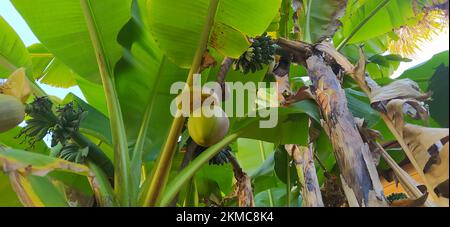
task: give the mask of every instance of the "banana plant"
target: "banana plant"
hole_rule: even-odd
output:
[[[428,202],[414,203],[427,206],[448,204],[448,129],[435,129],[449,126],[441,105],[449,100],[434,94],[433,99],[418,90],[437,92],[445,91],[443,83],[436,82],[448,77],[448,52],[438,55],[428,63],[409,70],[397,80],[389,78],[402,62],[410,60],[398,53],[385,54],[390,44],[400,38],[399,28],[416,25],[430,12],[448,16],[447,1],[409,0],[358,1],[300,0],[194,0],[42,0],[38,1],[10,0],[41,43],[26,47],[11,26],[0,16],[0,79],[0,152],[0,205],[52,206],[322,206],[329,204],[344,206],[388,206],[392,203],[383,192],[379,171],[383,171],[383,162],[376,159],[380,143],[396,140],[406,154],[397,164],[407,157],[416,169],[428,189],[423,195],[431,195]],[[279,90],[257,88],[257,110],[245,109],[241,116],[218,119],[186,117],[171,113],[171,102],[184,95],[196,93],[194,80],[198,74],[203,82],[238,82],[254,84],[275,81]],[[76,86],[83,92],[83,98],[70,93],[63,100],[46,93],[41,84],[65,88]],[[263,109],[278,112],[278,123],[272,128],[260,127],[260,117],[252,117],[254,113]],[[220,112],[227,105],[238,107],[234,99],[223,93],[214,109]],[[378,131],[383,137],[369,137],[356,126],[361,117],[368,127]],[[180,96],[171,93],[171,85],[182,82],[186,84]],[[266,105],[265,93],[279,95],[276,105]],[[300,158],[286,147],[306,148],[305,158]],[[405,118],[401,105],[415,111],[414,119]],[[421,130],[439,131],[435,137],[425,138]],[[399,169],[386,154],[394,155],[388,151],[382,154],[390,162],[388,168]],[[431,124],[427,126],[418,120],[429,116]],[[394,92],[398,87],[407,94],[406,98]],[[410,79],[406,85],[395,86],[402,79]],[[208,132],[207,124],[222,126]],[[420,145],[412,148],[410,143],[420,138]],[[430,116],[422,101],[430,104]],[[338,202],[328,200],[334,197],[344,198]],[[14,82],[20,73],[22,82]],[[310,197],[303,203],[301,195]],[[416,200],[420,192],[413,190]]]

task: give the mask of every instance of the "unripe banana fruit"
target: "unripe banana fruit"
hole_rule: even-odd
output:
[[[195,110],[199,108],[203,105],[207,106],[210,105],[216,105],[219,103],[219,99],[218,95],[214,92],[214,90],[204,87],[203,89],[195,87],[191,89],[183,92],[177,97],[178,109],[182,111],[183,113],[184,114],[188,116],[192,114]],[[185,105],[188,104],[190,105]]]
[[[1,94],[0,95],[0,133],[6,132],[7,131],[15,127],[21,123],[24,119],[25,115],[25,107],[21,102],[20,100],[12,96]]]
[[[201,146],[205,147],[209,147],[221,141],[225,137],[228,132],[229,128],[229,122],[228,118],[226,114],[221,107],[217,106],[213,106],[209,107],[204,107],[194,110],[192,115],[188,121],[188,130],[190,135],[194,142]]]

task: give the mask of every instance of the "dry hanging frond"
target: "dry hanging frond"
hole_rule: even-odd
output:
[[[354,67],[348,59],[333,47],[331,43],[325,42],[321,42],[323,43],[318,44],[314,47],[318,50],[324,53],[326,53],[328,59],[332,61],[334,61],[343,69],[345,73],[349,74],[353,73],[355,68]]]
[[[381,145],[377,144],[379,146],[378,150],[383,158],[393,171],[399,183],[401,184],[405,191],[408,195],[408,197],[416,199],[422,198],[426,192],[426,190],[424,194],[421,190],[420,191],[421,185],[414,180],[408,173],[401,168],[389,154],[385,151]],[[433,207],[436,205],[430,201],[426,201],[423,205],[429,207]]]
[[[419,189],[419,184],[414,180],[395,162],[384,149],[375,139],[380,138],[381,134],[379,132],[369,128],[363,119],[356,119],[357,126],[365,142],[369,144],[370,150],[373,159],[377,166],[381,155],[386,162],[392,169],[394,173],[396,178],[405,190],[408,195],[409,199],[406,198],[400,202],[395,204],[389,204],[392,206],[424,206],[431,207],[436,205],[427,200],[428,193],[426,197]],[[392,201],[388,199],[388,201]]]
[[[306,86],[303,86],[305,87],[301,87],[295,94],[293,94],[285,99],[284,103],[283,104],[282,102],[283,106],[288,106],[295,103],[305,100],[314,100],[314,97],[312,93],[310,88]]]
[[[388,117],[392,120],[394,125],[397,129],[401,136],[403,133],[403,128],[405,123],[404,120],[404,115],[405,113],[414,119],[427,121],[429,116],[429,112],[427,108],[423,106],[423,103],[417,101],[412,99],[408,99],[404,100],[400,99],[395,99],[390,101],[387,105],[387,113]]]
[[[255,206],[253,194],[253,191],[251,183],[251,179],[248,175],[244,174],[239,180],[238,178],[237,187],[237,191],[238,201],[239,207],[253,207]]]
[[[424,195],[419,198],[415,199],[403,199],[394,201],[389,205],[392,207],[419,207],[423,206],[426,202],[429,194],[427,193],[424,194]]]
[[[237,160],[231,153],[227,153],[227,157],[229,161],[233,168],[234,174],[236,181],[234,195],[233,197],[236,196],[238,200],[238,206],[241,207],[253,207],[255,206],[253,190],[251,182],[251,178],[244,172],[243,171],[239,164]]]
[[[438,186],[444,182],[448,184],[449,174],[449,129],[431,128],[422,127],[410,124],[406,124],[403,131],[405,140],[410,148],[417,162],[421,168],[429,182],[433,188],[431,190],[437,190],[436,194],[440,195],[448,194],[448,192],[439,192]]]
[[[428,190],[432,190],[438,195],[448,194],[448,192],[440,192],[438,186],[449,179],[448,139],[449,133],[448,129],[432,128],[423,127],[406,123],[403,114],[407,114],[414,119],[427,120],[429,113],[423,102],[429,95],[421,93],[414,82],[402,80],[404,82],[398,83],[394,83],[374,91],[372,103],[377,109],[383,108],[399,134],[401,135],[409,149],[410,154],[408,156],[416,165],[417,171],[421,171],[427,182]],[[441,204],[448,204],[448,201],[435,201]]]
[[[430,98],[431,94],[429,93],[422,93],[417,83],[409,79],[403,79],[395,81],[388,85],[373,90],[370,96],[371,102],[372,107],[377,110],[385,113],[386,111],[385,107],[387,103],[394,99],[413,99],[419,101],[424,101]]]
[[[365,143],[367,143],[370,149],[370,156],[376,167],[377,166],[378,166],[380,160],[381,154],[376,150],[378,149],[376,140],[379,138],[383,138],[382,137],[381,133],[375,130],[369,128],[366,121],[363,119],[359,118],[355,118],[355,121],[362,138]]]

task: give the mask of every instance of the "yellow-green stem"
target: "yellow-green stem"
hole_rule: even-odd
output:
[[[263,141],[259,141],[260,150],[260,154],[262,159],[262,162],[265,162],[266,160],[265,150],[263,144],[264,146]],[[269,189],[267,190],[269,202],[270,207],[274,207],[272,191],[273,190]]]
[[[185,168],[171,181],[167,188],[167,190],[162,197],[159,206],[168,206],[173,200],[177,194],[186,183],[194,176],[197,171],[213,157],[217,154],[225,147],[236,140],[240,135],[241,132],[235,133],[228,136],[218,143],[210,147],[204,151],[197,157]]]
[[[132,182],[135,188],[139,188],[141,182],[143,177],[146,178],[146,176],[141,175],[147,173],[143,169],[142,163],[144,148],[145,141],[154,106],[157,97],[158,87],[162,79],[162,75],[161,77],[160,74],[165,65],[167,58],[164,56],[161,63],[155,84],[151,93],[145,112],[141,125],[139,133],[132,155],[131,162],[131,166]],[[136,192],[133,199],[138,202],[138,196]]]
[[[85,17],[86,23],[98,64],[99,72],[103,85],[110,120],[113,142],[115,161],[115,175],[114,186],[115,194],[119,202],[123,206],[131,206],[132,202],[130,198],[133,192],[129,174],[130,168],[130,160],[128,150],[127,139],[120,106],[113,80],[112,68],[109,64],[106,58],[104,48],[102,45],[101,39],[97,31],[98,29],[92,11],[89,0],[80,0],[80,4]]]
[[[185,121],[184,117],[180,116],[175,118],[169,131],[169,134],[159,157],[151,178],[148,188],[145,188],[144,195],[144,206],[155,206],[167,183],[168,176],[178,139]],[[187,84],[191,87],[193,82],[193,78],[194,74],[198,73],[201,62],[209,40],[210,33],[214,24],[214,20],[218,7],[219,0],[211,0],[210,3],[208,13],[199,43],[187,80]]]

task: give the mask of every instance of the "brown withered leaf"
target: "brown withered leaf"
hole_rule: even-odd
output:
[[[427,192],[420,197],[421,198],[413,199],[407,199],[394,201],[389,205],[392,207],[422,207],[425,203],[427,200],[429,193]]]
[[[247,174],[243,175],[238,179],[237,180],[237,191],[238,201],[239,207],[253,207],[255,206],[254,199],[253,191],[251,183],[251,178],[250,178]]]
[[[316,45],[315,48],[320,51],[325,53],[331,57],[344,71],[345,73],[350,74],[354,72],[354,67],[348,59],[334,48],[331,43],[326,42],[322,42],[322,43]]]
[[[288,106],[301,101],[308,100],[314,100],[314,97],[310,90],[310,88],[306,86],[303,86],[294,94],[285,98],[285,100],[283,104],[283,106]]]
[[[385,105],[392,100],[397,99],[402,99],[422,101],[426,101],[431,97],[431,93],[425,93],[421,92],[419,87],[417,83],[409,79],[402,79],[393,82],[388,85],[373,90],[370,96],[371,102],[372,107],[377,110],[381,112],[385,112],[384,105]]]
[[[201,65],[199,71],[200,72],[201,72],[206,69],[210,67],[214,67],[217,63],[217,62],[214,57],[210,54],[208,50],[206,51],[205,51],[202,57],[202,60]]]
[[[355,121],[357,125],[360,132],[363,136],[365,138],[369,141],[375,141],[380,138],[382,138],[382,134],[378,131],[370,128],[368,126],[368,122],[363,119],[359,118],[355,118]]]
[[[429,116],[429,110],[425,107],[423,103],[413,99],[395,99],[388,102],[386,108],[387,112],[387,116],[392,120],[398,132],[402,134],[404,123],[405,125],[404,118],[404,114],[408,115],[414,119],[419,120],[423,120],[427,121]]]
[[[376,140],[380,138],[382,138],[382,136],[380,132],[369,128],[366,121],[363,119],[359,118],[355,118],[355,121],[362,138],[364,142],[368,144],[371,152],[370,151],[370,156],[375,166],[378,166],[380,159],[381,155],[378,151],[379,148],[378,148]]]
[[[429,128],[410,124],[406,124],[403,132],[405,141],[411,150],[414,157],[419,166],[425,174],[425,176],[431,185],[433,190],[441,183],[449,179],[449,144],[448,140],[449,134],[449,129],[433,128]]]
[[[243,171],[238,162],[236,158],[230,153],[227,154],[227,159],[228,159],[233,168],[234,175],[236,180],[235,188],[233,196],[237,197],[239,207],[253,207],[255,206],[253,190],[251,182],[251,178]]]
[[[424,187],[414,180],[406,171],[402,169],[392,157],[385,151],[381,145],[377,144],[380,148],[378,150],[383,158],[392,170],[396,184],[396,185],[401,184],[409,198],[417,199],[422,197],[427,191],[426,187]],[[430,201],[426,201],[424,205],[430,207],[436,206]]]
[[[278,95],[278,99],[279,103],[285,103],[287,97],[290,97],[292,93],[291,87],[289,79],[289,76],[285,75],[287,76],[280,76],[282,77],[276,76],[275,76],[277,88]]]

